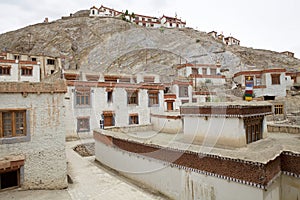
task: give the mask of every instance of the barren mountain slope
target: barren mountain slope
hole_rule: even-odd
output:
[[[198,63],[212,63],[220,62],[223,68],[229,68],[231,74],[248,66],[265,67],[275,67],[300,68],[300,59],[289,58],[276,52],[268,51],[236,46],[234,47],[227,47],[204,32],[200,32],[189,28],[181,29],[169,29],[165,28],[157,29],[141,27],[118,19],[108,18],[74,17],[69,17],[49,23],[42,23],[30,26],[0,35],[0,48],[16,52],[20,52],[34,54],[42,54],[63,57],[64,68],[78,69],[86,71],[96,71],[108,73],[136,73],[140,72],[155,73],[171,78],[175,75],[174,65],[187,62]]]

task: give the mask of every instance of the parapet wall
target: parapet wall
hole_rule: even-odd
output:
[[[265,200],[282,199],[284,200],[299,195],[300,179],[300,155],[289,152],[284,152],[266,164],[236,159],[227,158],[219,156],[198,153],[169,148],[162,148],[156,145],[143,144],[135,142],[118,139],[112,137],[94,133],[96,145],[96,159],[102,163],[133,179],[160,191],[173,199],[194,199],[194,197],[202,199],[258,199]],[[286,194],[290,197],[285,198]],[[134,166],[129,163],[135,163]]]

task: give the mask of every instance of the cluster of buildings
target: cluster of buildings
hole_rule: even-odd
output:
[[[148,16],[133,13],[129,14],[127,10],[124,14],[123,10],[122,12],[115,10],[111,8],[105,7],[102,4],[100,8],[98,8],[94,6],[90,8],[90,15],[88,16],[95,17],[123,17],[127,20],[138,25],[146,27],[161,28],[159,27],[174,28],[183,28],[186,26],[186,22],[181,20],[182,19],[177,18],[177,16],[173,17],[166,16],[164,15],[160,18]]]
[[[62,69],[61,59],[42,55],[29,55],[10,52],[2,52],[0,59],[0,190],[19,187],[26,189],[61,189],[67,187],[67,171],[65,149],[65,138],[78,137],[92,137],[95,129],[94,135],[96,143],[96,159],[113,168],[117,168],[118,160],[127,160],[127,163],[138,162],[139,166],[168,165],[166,174],[175,169],[174,174],[179,174],[178,170],[186,169],[188,165],[184,161],[172,163],[162,157],[150,156],[150,163],[138,159],[139,152],[133,152],[131,148],[140,149],[154,147],[140,143],[140,141],[131,141],[125,133],[140,132],[165,133],[170,135],[183,134],[182,143],[190,138],[200,143],[204,141],[222,148],[241,148],[268,137],[266,115],[280,114],[284,114],[284,107],[277,100],[286,96],[286,92],[294,84],[300,83],[300,73],[287,73],[285,69],[270,69],[243,71],[236,73],[231,79],[237,87],[243,90],[246,78],[254,81],[253,89],[256,98],[263,100],[270,100],[269,104],[263,101],[254,103],[244,102],[223,102],[231,100],[219,95],[220,89],[229,79],[222,74],[220,64],[199,64],[185,63],[177,66],[177,77],[172,82],[164,83],[160,81],[160,76],[155,74],[106,74],[91,72],[82,72]],[[269,195],[262,191],[270,186],[281,171],[274,172],[268,169],[272,166],[270,159],[265,164],[261,161],[248,163],[242,159],[231,166],[242,165],[246,170],[252,166],[259,166],[263,169],[262,173],[272,173],[272,176],[265,177],[264,182],[258,179],[248,180],[247,176],[238,171],[236,175],[227,173],[225,168],[220,171],[211,170],[207,168],[213,163],[225,162],[235,162],[237,158],[227,159],[226,155],[218,157],[209,154],[205,155],[208,160],[201,164],[188,167],[194,173],[197,180],[204,180],[208,172],[210,178],[214,174],[209,187],[204,189],[216,195],[215,190],[221,190],[215,185],[227,178],[234,182],[230,187],[229,191],[240,187],[245,187],[248,193],[253,186],[257,195]],[[299,183],[299,179],[294,178],[300,176],[297,165],[293,170],[282,170],[293,178],[291,182]],[[171,189],[166,187],[167,195],[177,199],[184,198]],[[165,152],[171,154],[184,151],[179,147],[175,147]],[[188,158],[195,155],[195,150],[190,150],[184,155]],[[277,190],[282,184],[278,184],[275,188],[272,194],[277,195]],[[296,151],[290,156],[298,158],[300,153]],[[110,146],[113,144],[123,149],[122,151]],[[141,177],[146,181],[154,181],[146,177]],[[290,182],[285,190],[292,189]],[[174,182],[182,185],[181,179]],[[156,184],[148,183],[156,189]],[[194,178],[189,173],[190,181]],[[130,158],[126,158],[125,150]],[[185,192],[186,198],[190,192]],[[125,158],[119,159],[120,154]],[[283,158],[287,154],[280,154]],[[215,124],[224,124],[216,127]],[[156,143],[155,148],[161,145]],[[142,178],[131,177],[138,180]],[[300,193],[292,192],[292,195]]]
[[[236,45],[240,46],[240,40],[237,39],[231,36],[226,37],[222,34],[224,33],[218,34],[218,32],[214,31],[210,31],[212,32],[206,33],[209,35],[213,37],[213,38],[222,42],[226,45]]]

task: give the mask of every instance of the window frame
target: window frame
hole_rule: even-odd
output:
[[[55,65],[55,59],[47,59],[47,65]]]
[[[15,138],[26,137],[28,134],[28,121],[27,110],[25,109],[7,109],[3,110],[0,110],[0,139],[6,139]],[[10,119],[11,129],[11,135],[6,136],[5,134],[4,136],[4,127],[5,129],[4,120],[4,114],[2,113],[11,113]],[[18,125],[16,113],[20,113],[23,115],[22,118],[22,124],[23,126],[18,127]],[[23,132],[22,134],[18,134],[17,132],[18,130],[22,130]]]
[[[129,125],[138,125],[139,123],[139,118],[138,114],[130,114],[129,117]]]
[[[271,74],[271,84],[274,85],[280,85],[281,83],[280,79],[281,75],[282,74]]]
[[[148,98],[149,104],[148,102],[149,107],[158,106],[159,106],[159,91],[148,91]]]
[[[138,105],[139,103],[139,99],[138,90],[127,90],[127,104],[130,105]]]
[[[274,107],[274,114],[276,115],[280,115],[284,114],[284,105],[282,104],[275,104]]]
[[[74,101],[75,107],[90,107],[91,105],[91,88],[87,87],[86,88],[82,87],[82,89],[80,86],[79,88],[75,88],[74,97],[75,95]]]
[[[0,65],[0,76],[10,76],[11,74],[11,66],[2,65],[1,67]],[[7,73],[2,73],[5,72]]]
[[[189,97],[189,95],[188,86],[179,86],[179,97]]]
[[[28,67],[30,66],[22,66],[21,69],[21,76],[33,76],[33,67],[32,66]]]
[[[90,130],[90,117],[78,117],[77,120],[77,132],[89,132]],[[86,123],[87,125],[87,127],[83,127],[79,126],[83,123],[83,124]],[[82,120],[87,120],[85,121]]]

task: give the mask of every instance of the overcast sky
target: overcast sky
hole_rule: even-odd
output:
[[[208,32],[214,30],[227,36],[232,36],[240,40],[242,46],[271,50],[280,52],[288,50],[294,52],[296,57],[300,58],[300,18],[300,0],[211,0],[119,0],[104,0],[100,1],[94,0],[0,0],[1,11],[0,14],[0,33],[15,30],[25,26],[41,22],[47,17],[52,21],[80,10],[88,9],[93,6],[100,7],[102,5],[116,9],[121,11],[126,9],[130,12],[158,17],[164,14],[170,16],[175,16],[175,14],[187,22],[187,26],[203,31]]]

